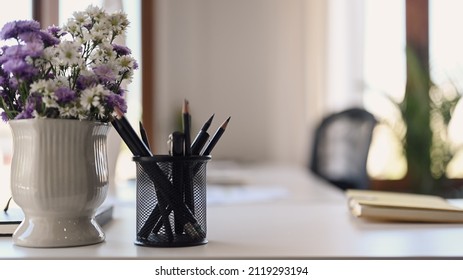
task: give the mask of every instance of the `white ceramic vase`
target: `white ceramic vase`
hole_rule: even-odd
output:
[[[25,219],[13,234],[13,241],[16,245],[30,247],[63,247],[87,245],[102,242],[106,236],[94,218],[96,209],[102,204],[106,197],[108,189],[108,169],[106,140],[110,125],[102,123],[87,121],[56,119],[29,119],[9,121],[13,137],[13,156],[11,170],[11,186],[13,199],[22,209],[25,215]]]

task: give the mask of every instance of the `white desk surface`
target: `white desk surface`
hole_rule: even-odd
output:
[[[279,166],[255,167],[227,172],[227,176],[242,178],[256,189],[274,186],[284,187],[288,191],[287,195],[266,201],[224,204],[213,204],[208,206],[208,244],[190,247],[168,248],[143,247],[134,245],[135,233],[135,201],[124,201],[116,204],[113,220],[104,227],[107,239],[102,243],[83,247],[43,249],[18,247],[12,244],[11,237],[0,237],[0,258],[5,259],[190,259],[326,259],[361,258],[463,258],[463,225],[443,224],[389,223],[368,222],[352,217],[348,211],[346,200],[342,192],[314,178],[304,168],[291,168]]]

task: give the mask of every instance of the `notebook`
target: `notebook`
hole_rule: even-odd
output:
[[[347,190],[346,194],[350,211],[355,216],[360,218],[380,220],[418,222],[451,223],[463,223],[463,209],[451,204],[445,199],[438,196],[404,193],[363,190]]]

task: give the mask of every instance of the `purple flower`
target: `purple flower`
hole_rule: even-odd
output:
[[[133,69],[136,70],[140,67],[139,66],[137,62],[135,60],[133,63]]]
[[[28,52],[25,46],[23,45],[14,45],[5,49],[3,57],[6,59],[4,60],[13,59],[24,59],[28,54]]]
[[[1,118],[5,123],[8,122],[9,119],[6,113],[6,111],[5,113],[4,111],[0,113]]]
[[[11,73],[18,76],[19,78],[23,78],[27,79],[32,77],[37,74],[38,70],[21,59],[10,59],[3,64],[3,69],[7,72]]]
[[[42,96],[38,94],[32,94],[27,98],[26,103],[22,112],[21,112],[14,118],[17,119],[29,119],[34,117],[33,112],[34,114],[34,111],[42,106]]]
[[[22,71],[20,70],[28,66],[26,62],[25,61],[21,59],[17,59],[13,58],[14,59],[7,60],[3,65],[3,69],[7,72],[12,73],[16,73]]]
[[[93,70],[101,82],[105,83],[106,82],[110,82],[115,80],[116,78],[116,76],[114,72],[109,66],[105,65],[99,65],[101,66],[94,67]]]
[[[28,107],[27,107],[14,118],[16,119],[29,119],[33,118],[33,110],[29,110],[31,109]]]
[[[30,43],[26,45],[14,45],[9,47],[5,49],[3,54],[0,58],[0,64],[12,59],[19,59],[23,60],[28,56],[33,57],[37,57],[41,55],[43,51],[43,44],[39,41],[40,42],[36,42]]]
[[[26,45],[14,45],[9,47],[5,49],[3,54],[0,58],[0,64],[11,59],[25,59],[27,56],[36,57],[40,56],[43,52],[43,44],[39,41],[40,42],[36,42],[30,43]]]
[[[42,55],[44,49],[44,45],[40,42],[31,42],[25,46],[25,51],[28,55],[29,56],[34,58],[38,57]]]
[[[8,47],[4,48],[2,48],[2,52],[0,54],[0,67],[1,65],[2,64],[9,58],[4,54],[5,52],[5,51]],[[1,72],[1,67],[0,70]]]
[[[107,96],[106,95],[105,101],[107,105],[107,107],[112,108],[118,107],[123,113],[126,113],[127,109],[127,105],[125,100],[124,97],[115,93],[111,92],[111,94]]]
[[[92,23],[88,23],[90,24],[86,24],[82,26],[88,30],[91,30],[93,28],[94,24]]]
[[[57,38],[61,38],[59,37],[66,35],[67,33],[63,31],[62,30],[61,28],[54,25],[47,27],[47,32]]]
[[[41,38],[38,32],[26,32],[18,34],[18,38],[26,43],[36,42],[37,41],[41,41]]]
[[[58,88],[55,92],[55,95],[57,99],[57,102],[61,104],[64,104],[74,100],[76,97],[76,93],[72,90],[66,87],[60,87],[62,88]]]
[[[1,53],[0,51],[0,56],[3,56],[5,52],[9,47],[10,46],[5,45],[0,48]]]
[[[28,119],[33,118],[34,106],[31,104],[26,103],[26,105],[24,109],[14,118],[16,119]]]
[[[40,31],[39,34],[45,46],[46,47],[56,45],[60,43],[60,40],[51,34],[47,32],[43,31]]]
[[[18,87],[18,83],[17,79],[9,79],[8,82],[8,84],[9,82],[8,87],[11,89],[9,90],[16,91]]]
[[[29,66],[24,60],[20,59],[12,58],[14,59],[10,59],[3,64],[3,69],[7,72],[15,74],[21,73],[25,71]]]
[[[76,87],[78,90],[82,90],[95,85],[98,83],[98,78],[95,76],[86,76],[82,75],[77,78]]]
[[[131,50],[128,47],[116,44],[112,44],[113,49],[117,54],[118,56],[129,55],[131,54]]]
[[[0,98],[6,100],[8,100],[8,93],[4,90],[0,90]]]
[[[40,30],[40,26],[39,22],[31,20],[21,20],[17,21],[9,22],[5,24],[0,32],[0,38],[6,40],[12,38],[18,38],[18,35],[23,33],[32,32],[37,32]]]
[[[6,77],[0,76],[0,87],[4,87],[3,88],[8,86],[8,79]]]
[[[117,88],[117,91],[115,92],[114,93],[121,96],[125,96],[125,94],[126,90],[122,88]]]

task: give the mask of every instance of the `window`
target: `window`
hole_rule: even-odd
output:
[[[463,20],[460,15],[460,12],[463,8],[463,2],[459,1],[445,0],[430,0],[430,70],[431,78],[435,84],[443,88],[448,88],[451,84],[455,85],[459,93],[463,94],[463,39],[460,26],[463,24]],[[463,145],[463,134],[461,128],[463,125],[463,105],[460,101],[457,106],[449,126],[449,136],[453,144],[457,147]],[[463,168],[461,168],[463,161],[463,154],[461,150],[454,158],[448,167],[447,172],[449,177],[463,177]]]
[[[16,0],[15,3],[15,9],[0,9],[0,25],[2,26],[6,23],[15,20],[22,19],[27,20],[32,19],[32,0]]]
[[[406,75],[405,48],[405,0],[401,1],[365,1],[364,58],[364,80],[365,90],[364,101],[366,108],[378,117],[381,121],[375,131],[368,164],[368,171],[371,176],[377,178],[397,179],[403,177],[406,171],[406,162],[401,153],[401,144],[397,133],[403,133],[403,127],[400,123],[400,113],[391,101],[400,102],[403,98],[405,89]]]
[[[10,195],[9,184],[4,186],[5,180],[6,182],[5,178],[9,178],[10,171],[10,167],[12,152],[12,148],[11,133],[9,127],[5,123],[1,122],[0,127],[0,178],[3,178],[2,183],[0,187],[0,206],[5,206],[2,204],[6,203]],[[21,19],[28,20],[32,19],[32,0],[15,0],[15,9],[0,9],[0,28],[4,26],[5,23],[15,20]]]
[[[400,1],[365,1],[365,31],[364,36],[365,52],[364,56],[365,106],[382,121],[375,133],[374,141],[372,145],[368,167],[370,175],[377,178],[397,179],[403,177],[406,171],[406,163],[404,158],[401,154],[401,146],[397,136],[405,132],[404,128],[400,121],[400,112],[391,104],[390,99],[399,102],[403,99],[406,79],[405,50],[405,0]],[[444,0],[429,0],[429,38],[430,68],[431,80],[440,87],[447,88],[453,83],[459,92],[463,93],[463,39],[459,28],[463,23],[463,19],[458,15],[463,7],[462,1]],[[463,123],[463,106],[460,102],[457,106],[449,127],[449,136],[455,147],[463,145],[463,134],[461,130]],[[463,171],[460,167],[463,163],[463,152],[456,154],[447,170],[447,177],[463,177]]]

